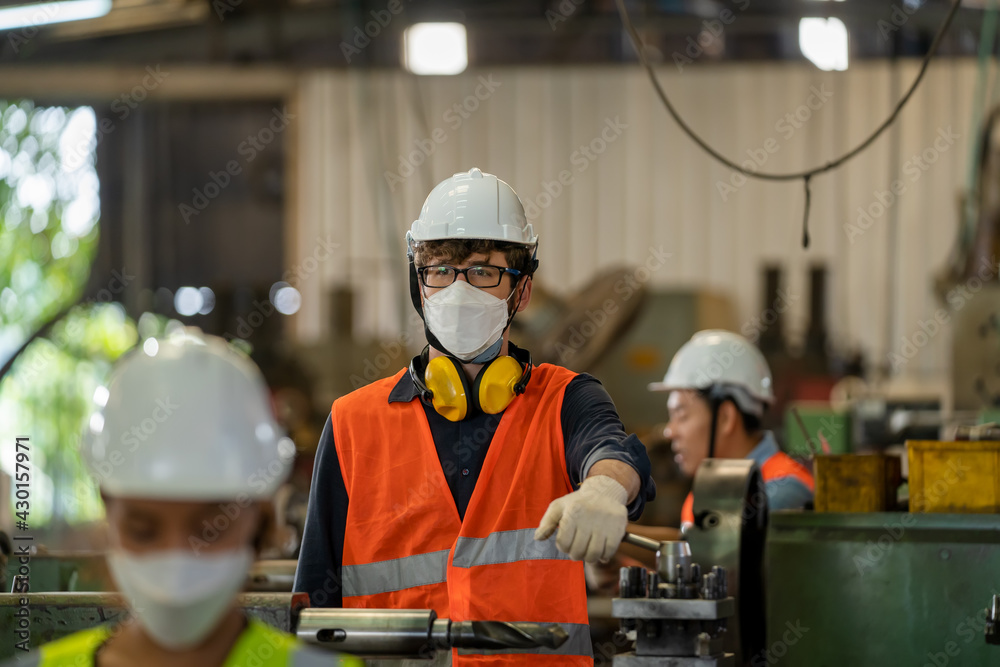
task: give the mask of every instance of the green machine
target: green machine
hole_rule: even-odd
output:
[[[744,492],[725,480],[741,472],[725,470],[746,461],[705,461],[695,477],[695,525],[685,534],[694,563],[725,566],[730,590],[736,591],[739,613],[730,622],[730,633],[742,643],[729,649],[737,652],[736,666],[763,667],[931,667],[1000,665],[1000,596],[1000,546],[1000,515],[891,512],[855,513],[824,513],[808,511],[767,511],[763,494]],[[662,665],[697,665],[696,658],[673,658]]]
[[[107,590],[110,582],[103,553],[50,552],[43,554],[34,554],[30,555],[31,588],[35,591],[64,591],[68,592],[85,591],[100,591]],[[0,580],[4,587],[2,592],[10,592],[19,568],[17,554],[13,554],[8,561],[6,571],[0,574]]]
[[[1000,647],[985,643],[986,608],[1000,588],[1000,516],[981,514],[930,514],[886,513],[846,514],[801,512],[776,512],[771,515],[765,551],[765,578],[767,629],[765,651],[751,667],[780,663],[786,667],[895,666],[931,667],[1000,665]]]
[[[709,465],[696,477],[696,517],[701,523],[688,535],[693,561],[726,567],[729,589],[737,595],[740,615],[729,624],[733,639],[743,636],[742,659],[735,663],[755,667],[927,667],[1000,665],[1000,646],[987,642],[988,622],[985,610],[1000,591],[1000,514],[971,514],[766,512],[754,493],[726,491],[720,471]],[[119,596],[104,592],[34,593],[29,597],[32,645],[118,617],[124,611]],[[240,601],[249,614],[284,630],[294,630],[308,603],[300,593],[247,593]],[[0,635],[16,638],[20,596],[0,594]],[[326,618],[316,609],[318,627],[347,622],[342,618]],[[0,660],[14,654],[14,640],[0,645]]]

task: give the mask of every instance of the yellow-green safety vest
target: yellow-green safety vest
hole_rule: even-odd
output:
[[[322,651],[307,649],[293,637],[254,619],[249,619],[247,628],[243,631],[227,657],[223,667],[316,667],[334,665],[342,667],[363,667],[364,663],[356,658]],[[113,626],[103,625],[67,636],[42,646],[38,652],[25,657],[14,664],[21,665],[36,665],[40,667],[94,667],[94,657],[97,650],[112,634]]]

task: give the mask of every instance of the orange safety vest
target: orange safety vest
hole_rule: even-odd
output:
[[[349,500],[342,566],[343,607],[434,609],[441,618],[561,624],[571,636],[561,648],[494,651],[453,650],[453,665],[487,667],[514,665],[593,666],[583,564],[556,550],[555,538],[536,543],[532,535],[551,501],[573,491],[567,471],[560,413],[565,389],[576,373],[545,363],[534,368],[526,391],[505,410],[491,442],[487,433],[454,447],[489,447],[483,466],[463,521],[459,515],[439,460],[421,401],[387,403],[390,392],[407,370],[371,384],[335,401],[331,409],[333,435]]]
[[[765,461],[761,468],[761,473],[764,483],[788,477],[794,477],[803,483],[810,491],[814,491],[814,482],[812,474],[802,465],[783,452],[779,451]],[[681,518],[682,524],[694,524],[693,501],[693,491],[686,498],[681,511]]]

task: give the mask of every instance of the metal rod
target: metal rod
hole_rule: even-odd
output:
[[[819,451],[812,439],[796,407],[792,407],[791,411],[794,417],[806,440],[808,446],[813,456],[819,455]]]
[[[650,550],[654,552],[659,551],[661,544],[659,541],[648,538],[638,535],[626,532],[623,541],[634,546]]]

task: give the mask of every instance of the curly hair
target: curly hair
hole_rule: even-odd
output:
[[[481,254],[488,256],[495,251],[502,252],[509,267],[529,276],[533,274],[532,247],[510,242],[487,239],[444,239],[442,240],[424,241],[417,244],[414,250],[414,263],[419,267],[438,263],[461,264],[474,254]]]

